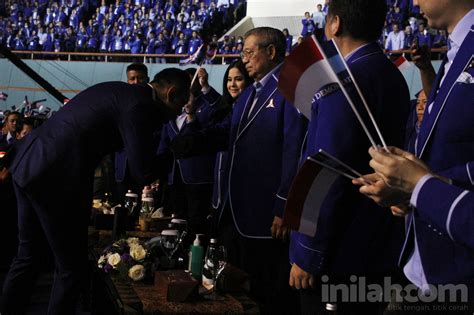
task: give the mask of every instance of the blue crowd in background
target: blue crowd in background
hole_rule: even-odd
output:
[[[430,48],[439,48],[447,46],[447,35],[445,30],[437,30],[428,28],[423,12],[421,12],[419,6],[413,4],[413,0],[387,0],[388,11],[383,32],[378,43],[388,51],[394,50],[409,49],[415,42],[420,46],[426,46]],[[324,4],[318,4],[315,12],[305,12],[303,19],[301,21],[302,26],[301,35],[298,41],[299,42],[304,38],[313,34],[322,39],[324,35],[325,18],[327,14],[330,0],[326,0]],[[286,32],[287,42],[287,53],[291,51],[293,40],[292,36]],[[440,53],[439,57],[444,56]]]
[[[212,34],[211,44],[217,49],[217,53],[230,54],[242,51],[242,38],[226,37],[224,41],[217,42],[218,38],[245,16],[246,0],[83,0],[6,0],[0,16],[0,42],[13,50],[56,52],[82,52],[168,54],[194,54],[203,42],[202,33]],[[165,62],[164,58],[156,58],[156,62]]]
[[[437,30],[428,28],[427,23],[422,12],[420,10],[419,6],[413,5],[413,0],[387,0],[389,10],[387,14],[386,25],[381,39],[381,43],[385,42],[389,35],[394,29],[394,25],[397,25],[400,30],[404,35],[403,47],[396,47],[406,49],[410,47],[415,42],[417,42],[419,46],[426,46],[430,48],[439,48],[447,45],[447,35],[445,30]],[[395,47],[387,47],[390,50],[395,50]]]

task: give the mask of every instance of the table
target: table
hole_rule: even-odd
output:
[[[91,291],[92,291],[91,302],[93,314],[124,314],[128,315],[145,314],[259,314],[258,305],[244,293],[240,293],[226,294],[224,301],[213,301],[205,300],[201,297],[189,302],[182,303],[168,302],[166,296],[166,287],[162,286],[156,286],[139,282],[131,282],[125,281],[120,278],[105,273],[97,268],[95,263],[101,252],[101,248],[111,243],[111,232],[98,230],[90,228],[89,233],[89,248],[91,263],[93,267]],[[155,232],[127,231],[127,237],[151,238],[158,234]]]

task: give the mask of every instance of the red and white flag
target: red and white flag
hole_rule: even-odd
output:
[[[292,103],[309,119],[311,118],[311,105],[314,94],[328,84],[337,82],[337,78],[334,71],[318,45],[317,40],[313,35],[306,39],[287,56],[281,70],[280,74],[278,87],[285,98]]]
[[[403,71],[411,67],[411,65],[406,58],[403,55],[401,56],[392,62],[397,66],[397,68],[401,71]]]
[[[315,234],[321,207],[332,185],[338,176],[340,175],[351,180],[362,177],[362,174],[335,157],[321,149],[316,154],[307,158],[295,177],[290,188],[288,195],[283,218],[283,224],[288,227],[299,232],[313,237]]]
[[[308,158],[298,172],[294,179],[288,195],[283,218],[283,223],[286,227],[312,237],[316,234],[318,220],[322,204],[326,197],[332,185],[339,175],[317,163],[315,160]]]

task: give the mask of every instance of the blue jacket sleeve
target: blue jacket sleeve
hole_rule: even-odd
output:
[[[298,168],[298,164],[302,154],[302,148],[307,128],[307,119],[290,103],[284,101],[283,126],[283,153],[281,167],[281,179],[279,187],[276,193],[273,212],[275,216],[282,218],[287,197],[288,192],[290,188],[293,179],[296,174]]]
[[[453,241],[465,246],[474,252],[474,193],[446,183],[436,178],[430,178],[422,187],[417,198],[416,207],[416,212],[428,222],[432,222],[437,225],[438,229],[449,236]]]
[[[468,163],[461,165],[456,166],[446,170],[438,172],[441,176],[447,177],[452,180],[454,185],[470,190],[474,190],[474,162],[468,162]]]
[[[203,98],[208,102],[210,106],[214,106],[215,105],[221,100],[222,96],[212,87],[211,86],[209,92],[205,94],[203,92]]]

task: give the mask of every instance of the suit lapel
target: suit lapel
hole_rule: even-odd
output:
[[[434,103],[428,116],[423,120],[417,142],[417,155],[420,159],[424,152],[428,142],[438,121],[438,119],[443,110],[449,96],[456,83],[458,77],[470,61],[473,55],[473,47],[472,47],[474,36],[474,32],[471,27],[471,30],[463,42],[456,56],[437,93],[432,91],[430,94]],[[439,84],[442,75],[438,75],[436,82]],[[442,68],[440,72],[444,71]]]
[[[250,85],[244,92],[241,97],[244,97],[245,101],[244,102],[244,106],[235,106],[234,110],[236,111],[235,115],[239,119],[237,131],[237,136],[240,135],[241,131],[244,127],[246,125],[247,119],[248,118],[244,116],[248,113],[248,109],[252,106],[253,97],[254,93],[253,94],[254,89],[252,85]]]
[[[277,76],[276,78],[277,73],[274,73],[269,80],[262,89],[263,89],[260,94],[254,107],[249,118],[243,116],[249,112],[245,109],[242,115],[239,127],[239,131],[237,136],[237,140],[241,136],[246,129],[253,123],[255,119],[264,108],[273,96],[277,89],[277,85],[278,81]],[[246,106],[251,106],[253,101],[253,100],[248,99]]]
[[[176,118],[170,121],[170,123],[171,129],[175,136],[178,135],[178,134],[180,131],[176,123]]]

